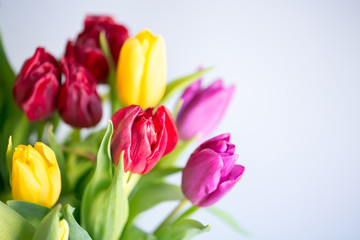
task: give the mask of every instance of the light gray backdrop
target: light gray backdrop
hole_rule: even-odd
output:
[[[0,25],[5,46],[13,67],[18,70],[25,59],[32,55],[37,46],[42,45],[57,56],[62,55],[67,38],[74,38],[81,28],[86,13],[108,13],[129,27],[132,36],[145,27],[164,36],[168,51],[168,80],[191,72],[199,66],[216,66],[215,70],[206,76],[207,84],[219,77],[223,77],[227,84],[237,84],[236,94],[224,119],[213,135],[228,132],[232,132],[232,140],[236,145],[240,163],[247,167],[242,180],[217,206],[231,213],[243,227],[252,234],[251,239],[360,239],[360,195],[359,191],[360,143],[359,113],[360,61],[360,1],[322,1],[318,0],[278,1],[159,1],[69,1],[34,1],[0,0]],[[246,239],[205,211],[201,211],[194,217],[212,225],[212,231],[196,239]],[[150,231],[176,203],[159,206],[141,219],[141,225]]]

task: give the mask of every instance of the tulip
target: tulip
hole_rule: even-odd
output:
[[[163,105],[159,106],[153,115],[153,108],[150,108],[144,111],[138,105],[131,105],[117,111],[112,117],[112,121],[114,125],[114,134],[111,143],[111,149],[113,161],[116,165],[119,161],[120,153],[124,150],[124,170],[139,174],[145,174],[151,170],[162,156],[170,152],[176,146],[178,139],[178,135],[174,121],[169,111]]]
[[[13,89],[13,95],[16,103],[22,110],[30,121],[33,121],[45,119],[51,115],[55,109],[56,105],[56,100],[60,84],[61,72],[58,64],[55,58],[50,54],[46,52],[44,48],[37,48],[34,55],[30,58],[26,60],[21,70],[16,79]]]
[[[142,107],[143,108],[153,107],[157,105],[164,94],[166,86],[166,53],[165,44],[163,38],[160,36],[155,37],[149,30],[142,30],[136,37],[126,40],[121,50],[118,63],[116,80],[117,90],[120,99],[123,104],[128,105],[134,104]]]
[[[99,38],[100,33],[104,31],[107,39],[114,62],[117,63],[121,47],[128,37],[128,30],[123,26],[116,23],[113,18],[106,16],[94,16],[90,15],[85,18],[84,25],[84,29],[78,36],[75,42],[68,41],[65,56],[73,61],[79,62],[86,67],[88,71],[92,74],[99,83],[105,83],[109,70],[108,71],[109,66],[105,57],[100,47]]]
[[[244,171],[244,167],[240,165],[235,165],[238,155],[234,154],[235,149],[235,145],[230,142],[230,134],[222,134],[203,143],[192,153],[183,171],[182,180],[182,190],[185,196],[195,205],[202,207],[206,207],[211,205],[218,201],[222,196],[230,190],[241,177]]]
[[[13,199],[31,202],[37,204],[50,208],[55,204],[59,197],[61,188],[61,179],[59,167],[53,150],[41,142],[37,142],[33,148],[30,144],[29,146],[21,145],[17,146],[13,154],[12,163],[12,168],[11,183]]]
[[[83,66],[76,62],[72,62],[65,58],[61,58],[61,62],[62,70],[65,76],[65,82],[61,87],[58,102],[58,109],[61,116],[64,121],[74,127],[78,128],[95,126],[101,119],[102,115],[102,109],[100,97],[98,95],[96,89],[96,82],[94,78]]]
[[[63,220],[60,220],[59,225],[59,235],[57,239],[60,240],[68,240],[69,236],[69,226],[66,220],[65,219],[61,219]]]
[[[218,80],[205,89],[201,89],[201,80],[198,80],[191,85],[186,89],[181,97],[183,103],[177,116],[176,122],[181,140],[188,140],[197,135],[201,137],[204,137],[211,133],[220,121],[232,97],[234,90],[234,85],[227,88],[223,87],[223,83],[222,80]]]

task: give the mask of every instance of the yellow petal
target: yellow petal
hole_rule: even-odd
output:
[[[35,142],[34,149],[36,150],[41,154],[46,161],[48,165],[48,166],[52,166],[57,164],[57,162],[55,154],[53,150],[43,143],[41,142],[37,142],[36,144]]]
[[[39,204],[39,199],[41,188],[41,186],[37,179],[33,174],[33,172],[27,164],[21,161],[13,160],[12,173],[11,178],[12,194],[14,200],[21,200]]]
[[[62,219],[59,223],[59,233],[58,240],[68,240],[69,236],[69,226],[66,220],[64,219]]]
[[[41,190],[39,198],[39,202],[38,204],[45,206],[49,206],[47,202],[49,194],[50,186],[49,178],[47,169],[48,168],[47,163],[47,162],[41,154],[31,146],[27,146],[27,152],[26,150],[27,155],[26,159],[28,164],[34,175],[38,180],[41,186]]]
[[[166,50],[165,43],[162,37],[158,35],[149,50],[146,60],[143,76],[141,82],[140,94],[139,101],[139,105],[144,108],[155,106],[159,103],[165,91],[166,85],[166,75],[167,71],[166,56]]]
[[[145,61],[144,52],[143,54],[144,48],[136,38],[132,38],[127,40],[122,47],[118,63],[117,72],[117,78],[116,82],[118,95],[119,95],[121,102],[125,104],[125,105],[138,104],[138,99],[140,91],[140,84],[143,72],[144,65]]]
[[[58,166],[55,154],[51,148],[50,148],[46,145],[40,142],[37,142],[34,147],[42,156],[45,161],[46,161],[47,165],[46,170],[49,183],[49,187],[48,191],[47,196],[44,203],[46,206],[51,207],[55,204],[58,199],[60,195],[61,189],[61,177],[60,170]]]

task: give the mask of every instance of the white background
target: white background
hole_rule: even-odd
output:
[[[360,3],[356,1],[289,1],[159,1],[38,1],[28,1],[0,0],[0,25],[5,46],[13,66],[18,71],[24,59],[32,55],[36,47],[40,45],[59,57],[63,54],[66,40],[75,37],[82,27],[82,21],[86,13],[107,13],[128,26],[132,36],[145,27],[164,36],[168,51],[168,74],[169,80],[194,71],[199,66],[216,66],[215,70],[206,76],[207,84],[219,77],[223,77],[227,84],[236,84],[236,94],[224,119],[213,135],[228,132],[232,132],[232,140],[236,145],[240,163],[247,167],[242,181],[216,205],[230,212],[244,228],[252,234],[251,239],[360,239],[360,193],[359,189],[360,145],[360,96]],[[212,231],[195,239],[246,239],[205,211],[201,211],[194,216],[204,223],[212,224]],[[142,218],[140,223],[150,231],[174,204],[160,206]]]

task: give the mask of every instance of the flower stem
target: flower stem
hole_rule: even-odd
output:
[[[131,173],[130,174],[128,180],[126,184],[126,187],[125,187],[128,197],[140,179],[142,175]]]
[[[188,201],[185,197],[178,205],[168,216],[159,226],[154,232],[154,235],[156,235],[166,226],[170,224],[173,220],[173,219],[177,214],[188,202]]]

